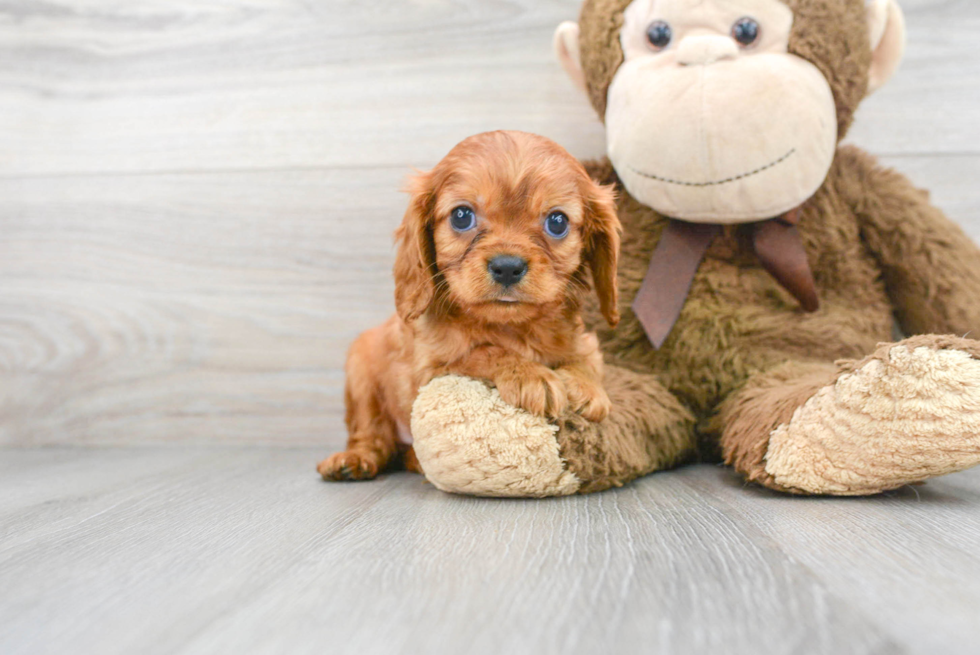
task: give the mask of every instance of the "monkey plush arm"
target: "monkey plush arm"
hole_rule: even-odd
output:
[[[879,166],[873,157],[855,148],[843,148],[839,155],[849,171],[843,176],[849,183],[848,194],[860,222],[862,238],[880,264],[883,278],[901,328],[907,335],[924,334],[946,334],[980,336],[980,250],[961,228],[948,219],[939,209],[930,204],[927,192],[917,189],[900,173]]]

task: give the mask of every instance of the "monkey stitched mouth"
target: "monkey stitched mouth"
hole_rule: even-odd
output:
[[[721,180],[706,182],[686,182],[658,176],[646,173],[630,167],[633,172],[644,177],[670,184],[692,187],[705,187],[716,186],[737,181],[759,174],[776,166],[782,163],[792,156],[796,152],[795,147],[778,159],[764,166],[743,174],[731,177]]]

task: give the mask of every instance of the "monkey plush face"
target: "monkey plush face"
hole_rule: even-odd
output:
[[[606,116],[608,154],[623,184],[635,198],[667,215],[694,222],[730,223],[776,217],[802,204],[821,186],[831,165],[837,145],[836,105],[828,82],[814,65],[787,52],[793,13],[780,0],[636,0],[626,9],[620,37],[625,59],[609,86]]]
[[[834,158],[837,144],[870,83],[878,84],[896,67],[904,41],[901,14],[890,0],[668,0],[586,0],[581,29],[574,23],[563,24],[556,36],[557,53],[570,74],[589,94],[607,125],[607,152],[623,184],[633,197],[665,215],[692,222],[741,223],[776,217],[801,205],[823,184]],[[886,52],[873,47],[885,42],[892,48]]]

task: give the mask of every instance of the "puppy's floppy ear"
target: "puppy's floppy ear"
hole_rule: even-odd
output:
[[[591,189],[586,195],[584,226],[587,239],[586,254],[592,273],[594,287],[600,302],[601,313],[611,327],[615,327],[619,321],[617,271],[620,246],[621,223],[618,218],[613,186],[601,186],[590,180]]]
[[[411,196],[408,208],[401,224],[395,233],[397,252],[394,266],[396,311],[403,320],[412,321],[422,315],[432,302],[435,294],[434,277],[436,273],[435,248],[431,232],[432,216],[436,198],[432,173],[420,173],[410,180],[407,189]]]

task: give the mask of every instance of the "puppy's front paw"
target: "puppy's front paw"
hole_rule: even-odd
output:
[[[334,454],[318,464],[317,470],[325,481],[345,481],[368,480],[376,477],[379,469],[378,458],[375,453],[367,451],[356,451],[352,450]]]
[[[493,380],[502,399],[506,402],[536,415],[552,418],[556,418],[568,407],[568,398],[564,384],[557,374],[542,365],[509,371]]]
[[[588,420],[592,422],[600,422],[607,418],[612,408],[612,404],[605,390],[596,382],[560,368],[557,372],[567,390],[569,406]]]
[[[592,422],[601,422],[607,418],[612,409],[612,404],[606,392],[600,388],[595,388],[590,390],[581,400],[576,402],[576,409],[583,417]]]

